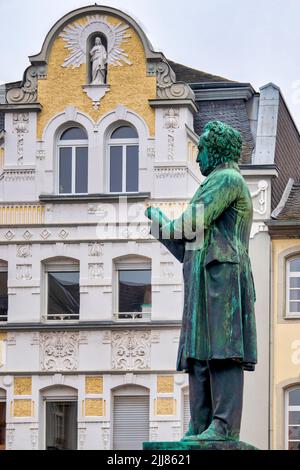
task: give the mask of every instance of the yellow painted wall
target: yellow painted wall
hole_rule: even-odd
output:
[[[63,111],[66,106],[71,105],[86,113],[96,122],[105,114],[120,104],[124,105],[138,114],[145,120],[148,125],[151,135],[154,136],[155,117],[154,110],[148,105],[148,100],[156,98],[156,77],[147,76],[146,60],[143,45],[134,29],[130,27],[125,34],[132,36],[120,46],[128,55],[132,66],[125,63],[121,66],[108,65],[108,83],[111,89],[101,100],[99,110],[93,109],[91,101],[81,87],[87,84],[86,64],[82,64],[79,68],[61,67],[71,51],[65,47],[67,43],[59,35],[53,43],[49,58],[47,78],[38,82],[38,100],[44,108],[38,115],[37,131],[39,140],[41,139],[44,128],[49,119],[58,113]],[[115,24],[121,21],[113,16],[106,16],[109,22]],[[86,16],[79,20],[70,24],[81,24],[86,22]]]
[[[277,390],[280,384],[285,381],[299,377],[300,384],[300,364],[295,363],[295,355],[298,351],[292,346],[295,346],[295,341],[300,340],[300,320],[287,320],[282,323],[278,323],[278,297],[279,289],[282,289],[281,281],[278,270],[278,258],[282,252],[292,247],[298,246],[300,251],[300,240],[294,239],[287,239],[285,240],[273,240],[272,244],[273,260],[273,315],[272,354],[273,360],[272,395],[273,401],[271,413],[272,413],[272,449],[279,449],[278,440],[279,435],[284,435],[282,413],[280,417],[280,410],[282,411],[282,403],[279,402]]]

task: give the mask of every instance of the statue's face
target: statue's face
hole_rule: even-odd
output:
[[[101,44],[101,39],[97,37],[95,40],[95,44],[97,45]]]
[[[205,176],[207,176],[214,168],[214,164],[212,160],[209,155],[207,147],[202,143],[200,138],[200,140],[198,146],[198,151],[199,149],[198,155],[196,161],[198,162],[200,169],[201,173]]]

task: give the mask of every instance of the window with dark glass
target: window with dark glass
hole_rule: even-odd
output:
[[[75,320],[79,318],[80,299],[79,284],[79,271],[51,271],[47,273],[48,279],[48,294],[47,317],[50,320]]]
[[[63,132],[60,138],[58,149],[59,154],[58,156],[59,160],[58,164],[59,172],[59,193],[63,194],[80,193],[87,193],[88,189],[88,141],[86,132],[82,129],[78,127],[72,127]]]
[[[77,401],[46,401],[46,450],[77,450]]]
[[[110,192],[138,192],[139,180],[139,154],[138,135],[135,129],[131,126],[121,126],[112,133],[109,143],[109,186]]]
[[[287,316],[300,316],[300,257],[295,258],[287,261]]]
[[[0,321],[7,321],[8,303],[8,294],[7,283],[8,275],[7,271],[0,271]]]
[[[142,318],[144,313],[151,313],[151,269],[120,269],[118,272],[118,304],[119,318],[132,318],[132,313],[136,313],[135,318]]]
[[[4,450],[5,448],[6,427],[6,405],[5,401],[0,401],[0,450]]]
[[[287,450],[300,450],[300,387],[287,392],[287,411],[288,415],[287,424]]]

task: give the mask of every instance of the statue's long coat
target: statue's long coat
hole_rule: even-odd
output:
[[[240,174],[238,165],[234,163],[225,163],[216,167],[196,192],[184,213],[176,220],[163,225],[163,233],[170,231],[172,240],[165,240],[160,237],[160,241],[183,263],[184,287],[184,305],[183,318],[176,370],[189,370],[188,359],[193,358],[200,360],[223,359],[231,358],[242,362],[245,370],[253,370],[257,361],[256,331],[254,306],[255,298],[255,291],[248,250],[253,211],[251,196],[244,179]],[[204,226],[204,241],[198,249],[191,249],[192,229],[199,234]],[[174,238],[180,237],[182,226],[185,238],[181,241]],[[203,215],[194,208],[204,206]]]

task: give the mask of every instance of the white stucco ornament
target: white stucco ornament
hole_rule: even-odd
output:
[[[65,60],[62,66],[75,68],[87,62],[87,51],[88,39],[92,33],[101,33],[107,38],[107,63],[116,66],[122,66],[124,62],[125,64],[132,65],[128,58],[128,54],[121,48],[121,44],[128,41],[131,36],[126,32],[129,27],[128,25],[121,22],[116,24],[109,23],[107,16],[93,15],[95,16],[88,16],[85,22],[81,24],[77,23],[66,26],[60,34],[60,35],[68,45],[64,46],[70,51],[70,55]]]

